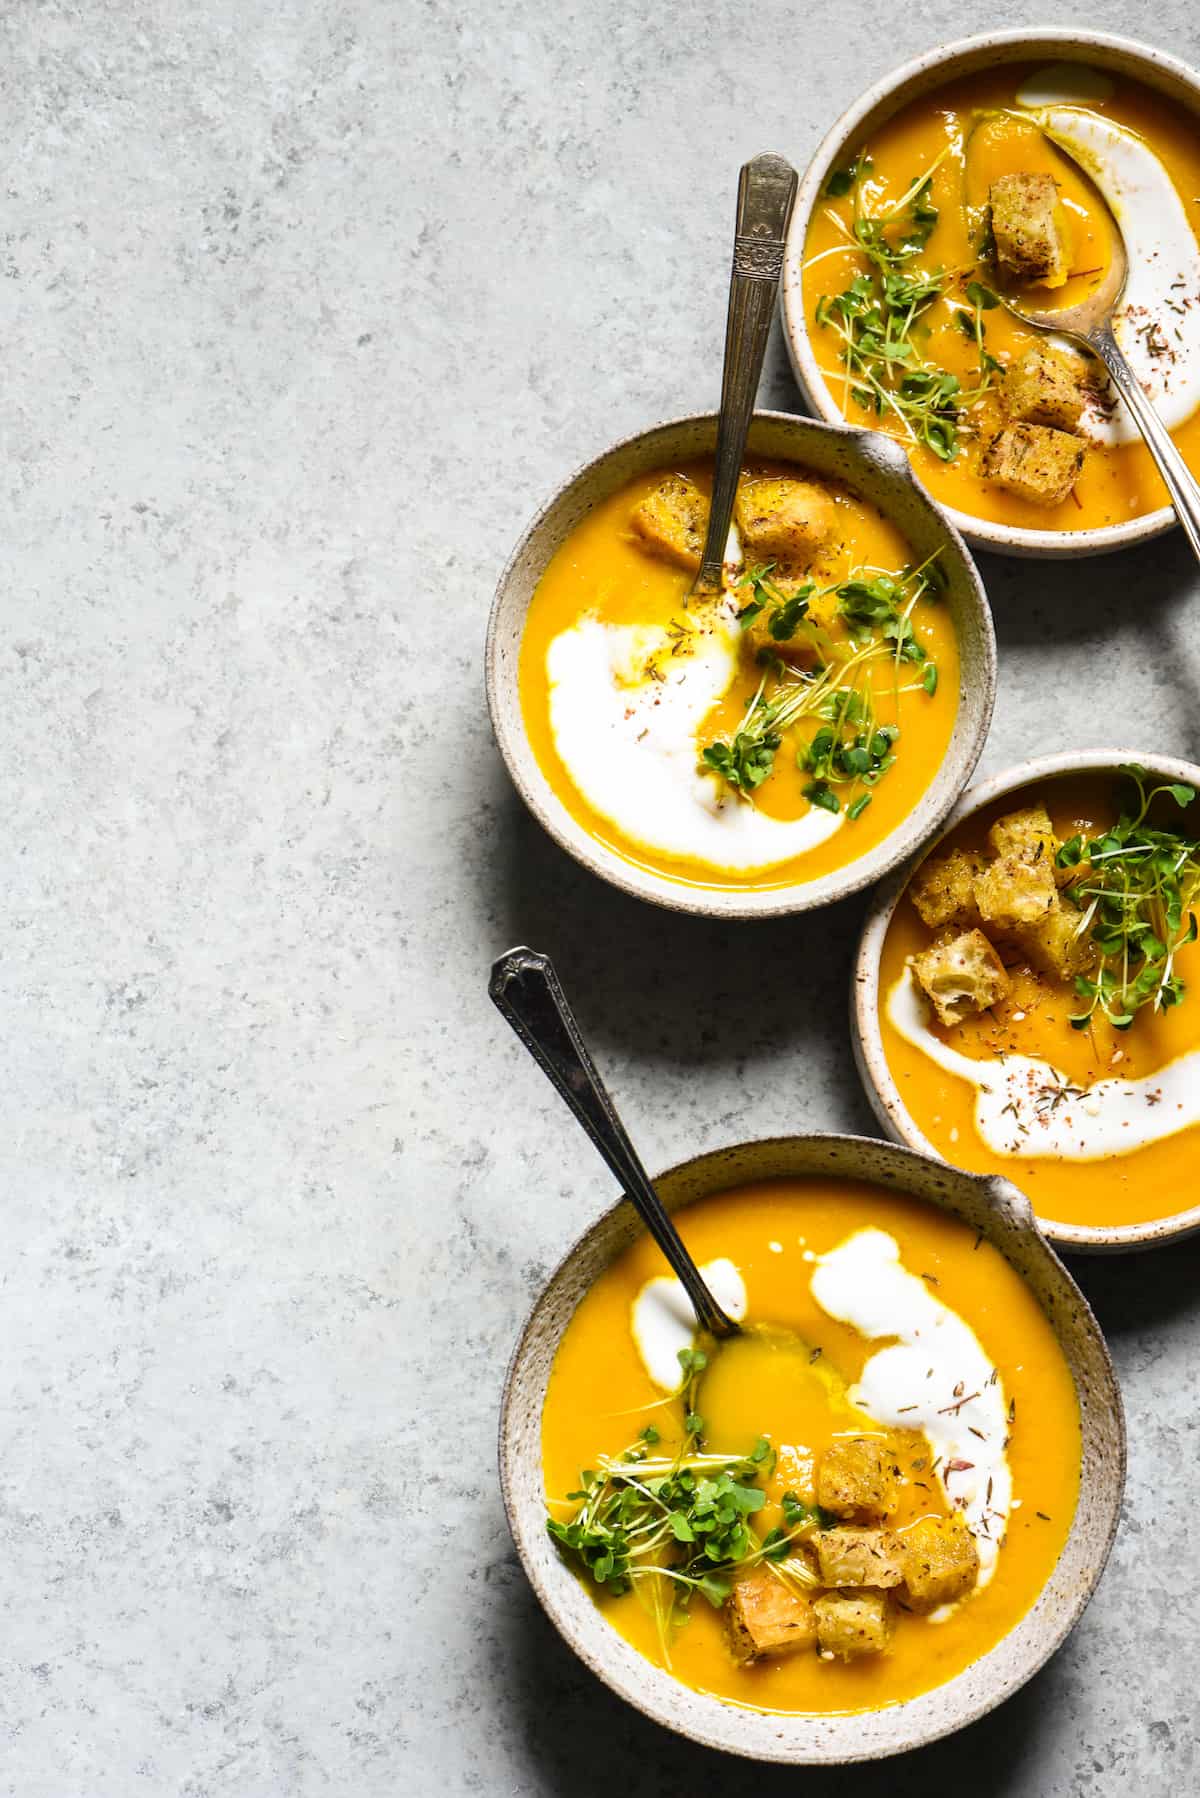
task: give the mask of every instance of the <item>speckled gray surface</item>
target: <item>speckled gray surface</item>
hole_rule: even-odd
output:
[[[490,956],[520,938],[550,948],[652,1162],[776,1127],[870,1128],[842,1024],[858,901],[790,926],[713,927],[626,902],[574,868],[520,812],[491,746],[478,671],[495,575],[526,516],[571,465],[650,418],[707,406],[715,396],[733,170],[768,144],[802,161],[835,111],[892,62],[940,37],[1022,18],[1013,5],[937,0],[897,12],[846,0],[815,31],[779,0],[737,18],[725,7],[351,2],[44,4],[0,16],[6,161],[2,264],[5,626],[0,646],[3,797],[4,1202],[1,1789],[20,1798],[255,1798],[341,1794],[913,1794],[934,1790],[1110,1797],[1195,1790],[1194,1360],[1200,1343],[1200,1248],[1082,1270],[1125,1379],[1131,1438],[1129,1518],[1098,1597],[1072,1643],[1023,1695],[963,1737],[888,1768],[806,1778],[713,1760],[627,1713],[559,1646],[516,1569],[496,1490],[493,1425],[504,1362],[538,1278],[611,1193],[587,1146],[485,1000]],[[1028,752],[1135,736],[1198,755],[1197,576],[1176,537],[1123,560],[1058,568],[987,563],[1002,651],[1002,689],[985,770]],[[1093,0],[1088,19],[1200,58],[1200,24],[1182,0]],[[776,340],[764,396],[787,407],[795,395]]]

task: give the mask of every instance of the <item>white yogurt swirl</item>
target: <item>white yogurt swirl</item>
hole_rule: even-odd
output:
[[[885,1427],[922,1432],[931,1447],[930,1473],[940,1483],[949,1507],[961,1511],[976,1540],[980,1557],[979,1586],[991,1578],[1012,1505],[1012,1482],[1007,1455],[1008,1415],[1004,1385],[968,1323],[939,1299],[929,1283],[903,1266],[895,1239],[877,1228],[864,1228],[821,1257],[811,1283],[812,1296],[825,1312],[870,1340],[889,1339],[888,1345],[869,1358],[849,1398]]]
[[[1121,229],[1129,262],[1126,289],[1114,320],[1114,332],[1138,380],[1171,431],[1183,425],[1200,406],[1200,248],[1183,203],[1166,168],[1141,136],[1078,103],[1028,106],[1028,116],[1084,168],[1107,201]],[[1097,444],[1114,445],[1140,440],[1139,430],[1124,405],[1110,392],[1101,403],[1090,403],[1080,421],[1080,431]]]
[[[1153,1074],[1136,1079],[1107,1078],[1081,1090],[1048,1060],[1009,1053],[1002,1058],[977,1060],[949,1047],[932,1031],[929,1009],[908,967],[886,995],[886,1016],[899,1035],[947,1072],[962,1078],[975,1088],[974,1125],[981,1140],[996,1157],[1084,1161],[1101,1160],[1130,1153],[1200,1123],[1200,1051],[1189,1051]]]
[[[631,1307],[631,1331],[641,1360],[654,1384],[669,1392],[677,1390],[683,1377],[678,1353],[693,1346],[696,1336],[696,1316],[682,1284],[672,1275],[653,1278],[641,1287]],[[724,1256],[701,1265],[700,1272],[720,1307],[736,1322],[746,1316],[747,1292],[739,1268]]]
[[[728,691],[738,666],[739,629],[729,603],[708,615],[689,636],[683,653],[674,654],[678,642],[664,629],[606,624],[588,615],[553,639],[547,653],[551,729],[560,758],[588,804],[640,847],[740,873],[769,868],[814,848],[843,826],[844,815],[813,806],[799,820],[777,821],[735,794],[717,775],[700,773],[697,734],[715,703]]]

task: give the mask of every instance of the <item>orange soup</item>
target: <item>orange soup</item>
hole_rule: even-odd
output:
[[[1131,1224],[1172,1215],[1194,1203],[1200,1128],[1200,955],[1191,908],[1200,885],[1200,845],[1191,834],[1200,820],[1188,787],[1166,787],[1138,819],[1155,782],[1115,777],[1053,780],[999,802],[955,831],[919,868],[888,929],[880,968],[880,1020],[886,1057],[905,1109],[923,1137],[946,1159],[969,1169],[1004,1173],[1028,1195],[1041,1220],[1098,1227]]]
[[[707,523],[710,468],[696,465],[640,476],[591,511],[555,554],[531,603],[521,646],[520,687],[525,723],[538,762],[561,803],[597,840],[634,863],[691,885],[770,888],[818,876],[856,859],[896,828],[932,780],[945,754],[958,712],[959,664],[953,625],[939,596],[943,582],[937,556],[918,568],[903,537],[878,511],[847,490],[790,467],[754,465],[742,477],[721,592],[689,598]]]
[[[640,1239],[601,1276],[571,1319],[556,1356],[543,1412],[543,1464],[551,1531],[609,1620],[641,1653],[695,1689],[764,1710],[823,1714],[878,1709],[948,1681],[995,1646],[1037,1600],[1066,1541],[1078,1495],[1081,1432],[1074,1383],[1053,1331],[1029,1289],[999,1252],[959,1221],[920,1201],[857,1182],[807,1179],[767,1181],[730,1190],[693,1204],[676,1217],[685,1242],[745,1334],[697,1353],[688,1309],[650,1239]]]
[[[1001,292],[1028,311],[1071,306],[1098,289],[1109,275],[1114,214],[1126,241],[1130,274],[1115,326],[1120,344],[1193,469],[1200,470],[1200,145],[1195,120],[1149,88],[1083,68],[1007,65],[945,85],[904,107],[862,143],[851,145],[814,212],[805,247],[803,295],[810,342],[830,395],[850,422],[877,427],[906,442],[920,478],[937,499],[975,518],[1026,529],[1079,530],[1115,525],[1165,506],[1167,494],[1130,417],[1116,401],[1099,363],[1019,322],[998,300]]]

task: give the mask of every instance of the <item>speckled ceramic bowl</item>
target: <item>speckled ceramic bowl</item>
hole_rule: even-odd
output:
[[[910,102],[954,79],[1006,63],[1072,61],[1125,75],[1163,93],[1195,115],[1200,129],[1200,75],[1161,50],[1117,37],[1072,27],[1068,30],[1014,30],[994,32],[932,48],[878,81],[836,122],[819,147],[800,184],[790,228],[781,299],[785,334],[797,382],[813,412],[834,423],[843,417],[821,373],[805,320],[801,274],[808,227],[830,172],[845,160],[845,152]],[[1030,530],[982,520],[948,507],[946,512],[970,544],[1011,554],[1055,558],[1106,553],[1160,536],[1177,522],[1173,510],[1167,507],[1119,525],[1099,529],[1068,531]]]
[[[922,1198],[985,1233],[1026,1281],[1052,1323],[1075,1380],[1081,1411],[1083,1454],[1080,1501],[1062,1556],[1035,1606],[998,1645],[955,1679],[919,1697],[866,1715],[803,1716],[757,1712],[690,1689],[639,1655],[608,1623],[547,1536],[540,1445],[542,1407],[555,1352],[573,1313],[594,1281],[640,1232],[642,1226],[627,1201],[610,1209],[567,1254],[533,1308],[511,1363],[503,1397],[500,1430],[500,1477],[513,1540],[540,1601],[568,1644],[615,1692],[654,1720],[702,1744],[758,1760],[810,1765],[870,1760],[916,1748],[971,1723],[1022,1686],[1061,1644],[1084,1611],[1104,1567],[1116,1531],[1125,1477],[1124,1423],[1119,1390],[1102,1334],[1082,1295],[1033,1223],[1028,1201],[1006,1181],[973,1176],[893,1145],[851,1136],[811,1135],[751,1142],[715,1151],[670,1169],[655,1182],[669,1211],[741,1182],[808,1175],[869,1180]]]
[[[880,961],[888,926],[918,862],[902,870],[883,886],[870,909],[859,944],[851,993],[851,1027],[855,1057],[868,1099],[889,1136],[924,1154],[938,1155],[904,1106],[886,1058],[879,1020]],[[1073,774],[1117,777],[1121,764],[1139,763],[1157,778],[1185,783],[1200,789],[1200,766],[1176,758],[1137,750],[1113,750],[1064,753],[1028,760],[970,789],[958,804],[924,855],[932,854],[944,837],[971,815],[1017,791],[1058,776]],[[1038,1215],[1039,1228],[1060,1247],[1072,1251],[1121,1251],[1155,1247],[1200,1230],[1199,1203],[1168,1217],[1125,1226],[1100,1228],[1061,1222]]]
[[[548,563],[569,533],[591,509],[639,473],[714,453],[717,417],[711,414],[669,421],[618,443],[574,474],[528,526],[500,580],[490,620],[486,653],[487,696],[497,743],[519,794],[548,833],[581,864],[624,891],[674,910],[730,918],[778,917],[824,905],[872,883],[911,854],[944,817],[969,778],[986,737],[994,702],[997,659],[990,612],[980,578],[961,538],[912,475],[904,452],[882,435],[776,413],[757,413],[751,425],[749,453],[798,464],[818,475],[842,481],[898,526],[920,562],[940,548],[948,583],[945,599],[955,623],[961,662],[959,711],[945,761],[901,827],[853,862],[819,878],[756,890],[687,885],[631,862],[593,837],[558,798],[539,766],[526,734],[518,686],[520,644],[528,607]]]

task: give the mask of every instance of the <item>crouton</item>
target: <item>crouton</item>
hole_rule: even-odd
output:
[[[1010,813],[996,819],[988,831],[987,842],[992,853],[999,857],[1012,856],[1029,863],[1046,861],[1053,871],[1054,860],[1060,845],[1045,807],[1039,804]]]
[[[847,1660],[863,1655],[883,1652],[887,1647],[892,1633],[892,1618],[885,1595],[880,1592],[863,1591],[859,1592],[831,1592],[818,1597],[813,1604],[816,1622],[818,1646],[823,1654],[839,1656]]]
[[[673,475],[668,477],[633,509],[630,521],[632,528],[650,552],[692,571],[699,569],[706,534],[709,510],[709,498],[691,481],[684,476]]]
[[[1048,856],[1036,861],[1010,854],[995,857],[978,873],[975,883],[975,897],[983,923],[994,925],[1002,932],[1021,925],[1035,924],[1047,914],[1056,901],[1057,891],[1052,860]]]
[[[816,1639],[816,1623],[811,1602],[791,1590],[765,1563],[734,1584],[729,1602],[728,1617],[731,1646],[736,1659],[743,1664],[765,1656],[776,1656],[813,1646]]]
[[[813,483],[792,478],[774,477],[746,481],[739,486],[735,503],[735,514],[747,563],[773,561],[794,574],[806,570],[836,534],[837,522],[834,498],[827,490]]]
[[[1001,275],[1017,282],[1056,287],[1064,284],[1068,273],[1065,220],[1053,177],[1044,173],[1021,172],[1003,176],[991,185],[989,196],[992,229],[997,267]]]
[[[1047,426],[1065,432],[1073,432],[1078,423],[1087,397],[1083,369],[1077,360],[1047,344],[1039,342],[1033,345],[1008,368],[1003,383],[1002,398],[1006,414],[1013,421]]]
[[[921,1519],[900,1537],[900,1553],[908,1604],[914,1611],[927,1612],[963,1597],[974,1587],[979,1569],[979,1555],[974,1537],[960,1517],[940,1518],[931,1516]]]
[[[914,976],[931,1001],[938,1019],[943,1026],[952,1027],[962,1022],[967,1016],[987,1010],[1006,994],[1010,984],[1008,975],[992,944],[980,930],[973,929],[952,938],[937,940],[911,962]]]
[[[1057,897],[1055,902],[1043,916],[1034,923],[1022,926],[1012,933],[1016,943],[1024,952],[1033,968],[1060,981],[1071,982],[1078,975],[1086,973],[1096,958],[1096,946],[1090,934],[1079,935],[1077,930],[1083,916],[1074,905]]]
[[[898,1585],[901,1580],[897,1538],[890,1530],[836,1527],[815,1533],[813,1538],[821,1580],[827,1586],[885,1588]]]
[[[932,929],[939,930],[949,926],[965,929],[976,927],[980,921],[974,894],[974,885],[977,874],[985,866],[983,857],[974,851],[953,850],[943,855],[932,857],[919,868],[909,886],[909,896],[922,922]]]
[[[821,1507],[841,1517],[884,1517],[896,1508],[897,1476],[893,1449],[886,1441],[864,1437],[834,1442],[821,1459],[817,1484],[817,1501]]]
[[[1006,427],[993,438],[984,452],[982,470],[984,476],[1014,495],[1041,506],[1051,507],[1063,503],[1070,495],[1082,469],[1085,456],[1085,444],[1078,438],[1047,426],[1020,423]]]

